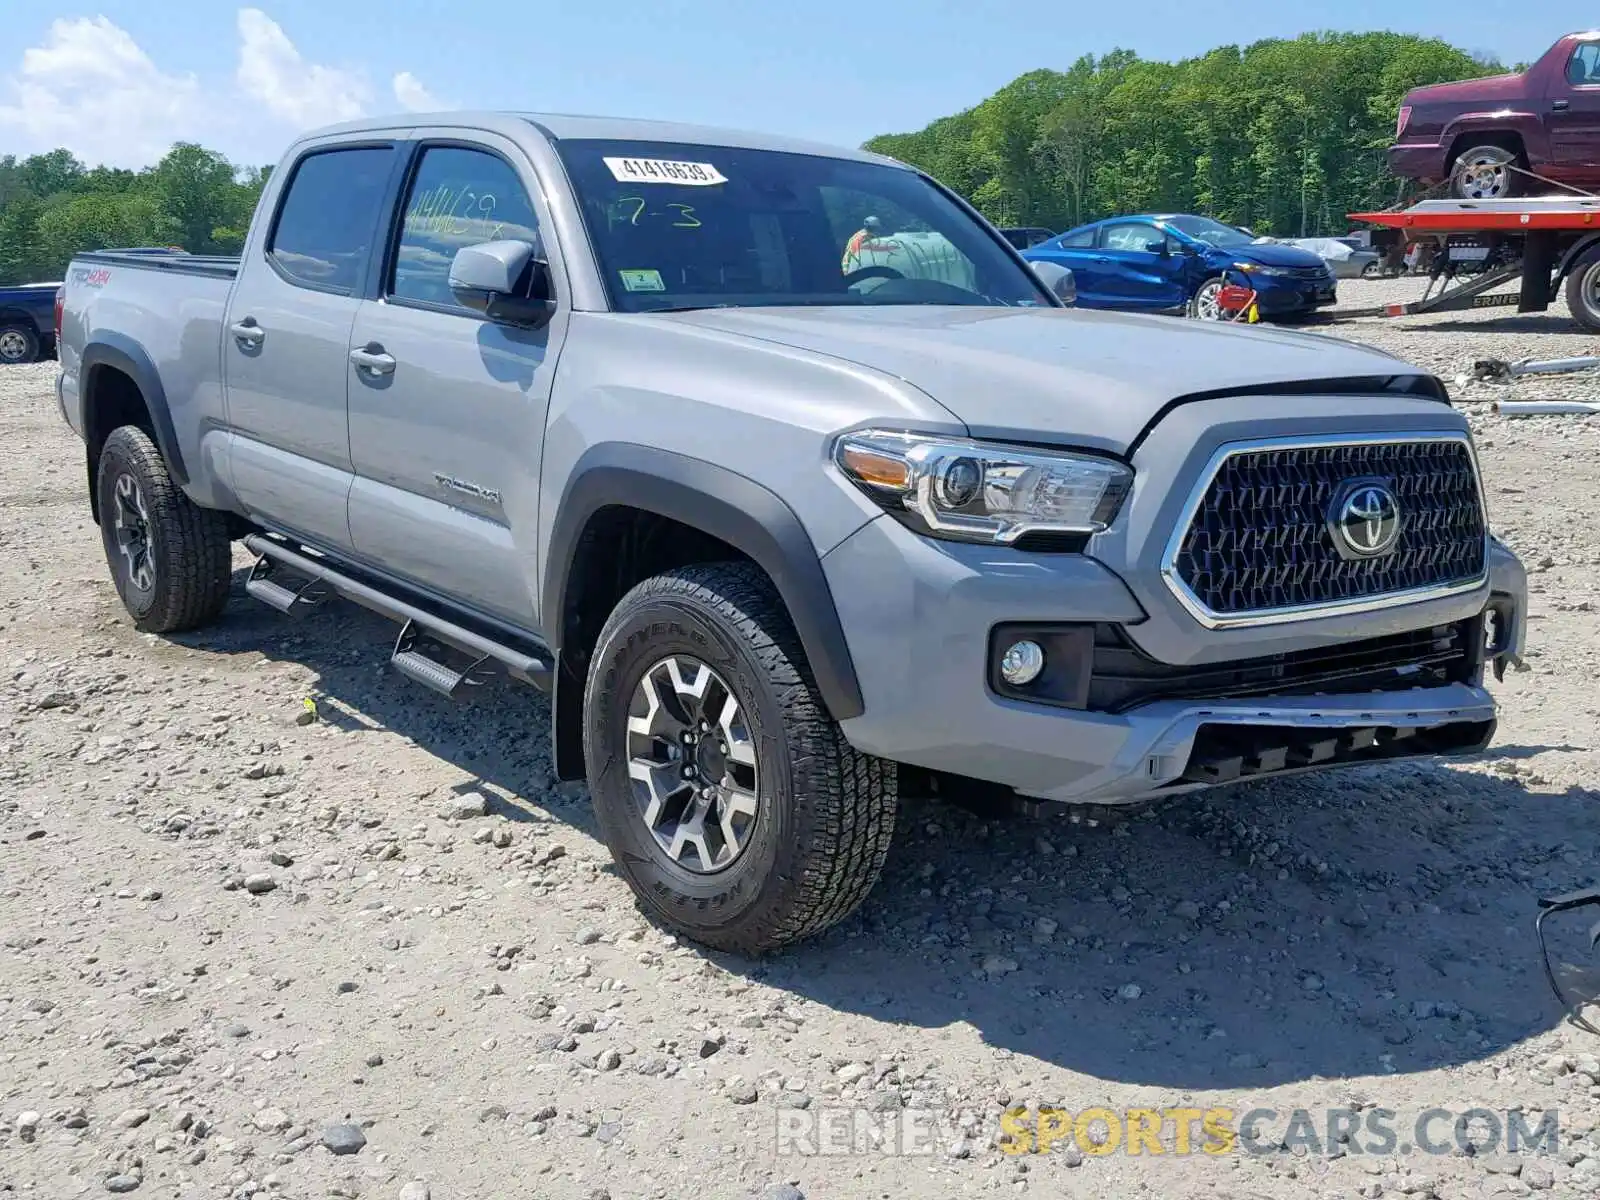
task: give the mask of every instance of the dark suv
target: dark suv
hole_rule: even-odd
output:
[[[1389,166],[1398,175],[1431,184],[1450,179],[1452,194],[1461,199],[1494,200],[1546,190],[1533,175],[1566,184],[1600,185],[1600,31],[1563,36],[1527,71],[1416,88],[1405,95],[1398,113],[1396,143],[1388,149]]]

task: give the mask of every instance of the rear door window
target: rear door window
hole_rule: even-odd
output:
[[[1580,86],[1600,84],[1600,43],[1590,42],[1581,44],[1574,50],[1567,67],[1567,80],[1571,85]]]
[[[284,278],[294,285],[352,295],[359,287],[376,238],[381,207],[395,153],[393,147],[364,147],[315,152],[300,160],[279,207],[267,256]]]

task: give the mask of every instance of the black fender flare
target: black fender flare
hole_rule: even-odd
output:
[[[583,452],[567,481],[550,535],[542,593],[541,615],[550,645],[558,656],[556,712],[558,725],[575,688],[580,702],[583,682],[562,650],[573,562],[583,532],[591,517],[604,508],[616,506],[641,509],[688,525],[729,544],[752,559],[771,578],[795,627],[825,705],[836,721],[862,714],[865,705],[843,630],[815,545],[792,509],[772,490],[725,467],[655,447],[629,443],[602,443]],[[558,728],[556,741],[559,752],[566,740]]]
[[[87,441],[93,428],[91,419],[95,402],[94,388],[95,369],[102,366],[116,369],[131,378],[139,389],[150,417],[153,434],[173,479],[181,486],[188,485],[189,477],[173,424],[167,399],[156,367],[142,346],[125,335],[105,330],[84,347],[80,359],[80,377],[83,381],[80,396],[80,422]]]
[[[1579,238],[1561,254],[1552,277],[1551,290],[1552,297],[1557,287],[1563,282],[1574,266],[1581,258],[1600,245],[1600,232]]]

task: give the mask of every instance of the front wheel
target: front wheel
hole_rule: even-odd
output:
[[[1470,147],[1457,157],[1453,166],[1450,181],[1451,194],[1457,199],[1478,200],[1495,200],[1511,198],[1523,193],[1525,176],[1517,169],[1517,153],[1495,143]]]
[[[1590,331],[1600,332],[1600,245],[1587,251],[1572,265],[1566,281],[1565,296],[1571,314],[1578,323]]]
[[[1219,295],[1226,283],[1222,276],[1215,276],[1204,281],[1190,299],[1187,308],[1187,315],[1194,319],[1213,321],[1220,321],[1224,319]]]
[[[602,835],[644,909],[677,932],[716,948],[757,954],[820,932],[854,912],[875,884],[891,842],[897,802],[896,765],[854,751],[826,711],[789,618],[766,576],[751,564],[730,562],[678,568],[640,583],[621,599],[603,629],[590,667],[585,694],[584,743],[590,789]]]
[[[173,482],[160,452],[148,434],[133,425],[114,429],[102,447],[96,479],[100,525],[105,552],[117,591],[139,630],[158,634],[196,628],[216,619],[227,602],[232,554],[226,515],[195,505]]]

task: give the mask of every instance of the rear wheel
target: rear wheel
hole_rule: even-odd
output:
[[[40,342],[37,332],[25,325],[15,324],[0,326],[0,364],[17,364],[32,363],[40,357]]]
[[[1571,314],[1578,323],[1591,331],[1600,332],[1600,245],[1587,251],[1572,265],[1566,281],[1565,296]]]
[[[1526,177],[1517,169],[1518,154],[1512,150],[1494,143],[1472,146],[1457,157],[1452,169],[1450,188],[1452,195],[1459,199],[1480,200],[1507,199],[1524,193]]]
[[[113,430],[101,450],[96,482],[103,545],[116,588],[136,627],[144,632],[165,633],[197,628],[214,620],[226,604],[230,584],[231,548],[226,515],[194,505],[173,481],[158,449],[145,431],[130,425]]]
[[[896,765],[854,751],[825,710],[789,619],[765,575],[747,563],[721,563],[680,568],[646,580],[622,598],[601,633],[586,685],[584,739],[590,789],[603,836],[644,909],[674,930],[715,948],[757,954],[815,934],[845,918],[863,901],[878,877],[891,840],[897,800]]]

